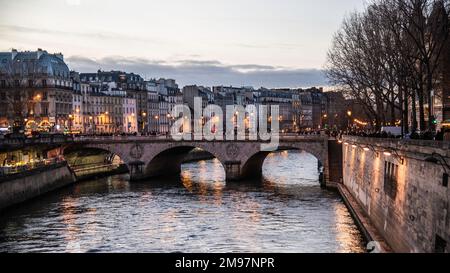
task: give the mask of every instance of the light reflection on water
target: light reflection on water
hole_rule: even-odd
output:
[[[264,164],[264,181],[260,183],[243,182],[226,184],[224,169],[217,160],[205,161],[183,165],[181,181],[151,181],[139,183],[129,183],[126,176],[117,176],[91,181],[87,181],[47,195],[10,210],[0,217],[0,251],[17,252],[233,252],[360,252],[364,251],[362,238],[347,210],[337,194],[321,190],[318,183],[317,162],[313,156],[305,153],[284,152],[269,155]]]

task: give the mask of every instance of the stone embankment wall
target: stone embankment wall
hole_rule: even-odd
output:
[[[57,164],[51,165],[17,174],[1,177],[0,178],[0,210],[33,198],[56,189],[60,188],[75,182],[75,177],[69,168],[66,162],[62,162]]]
[[[450,163],[450,142],[441,142],[402,140],[378,139],[351,137],[343,137],[343,184],[362,207],[372,223],[390,246],[396,252],[450,252],[450,191],[448,187],[448,173],[450,169],[445,165],[444,160]]]

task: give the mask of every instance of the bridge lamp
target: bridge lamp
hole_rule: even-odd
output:
[[[388,157],[392,156],[392,153],[386,151],[386,152],[383,153],[384,155]]]
[[[348,110],[350,111],[347,111],[347,114],[349,117],[352,116],[352,111]]]
[[[171,116],[171,114],[167,114],[167,118],[170,118]]]
[[[154,118],[157,120],[158,118],[159,120],[159,116],[156,115]]]
[[[352,147],[356,149],[357,147],[357,145],[352,145]]]
[[[367,151],[371,150],[367,147],[364,147],[363,150],[367,152]]]
[[[109,115],[109,112],[105,112],[105,115]]]

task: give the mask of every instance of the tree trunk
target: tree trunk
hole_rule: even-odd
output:
[[[418,125],[417,118],[416,99],[416,93],[413,89],[411,96],[412,106],[412,132],[416,132],[417,130]]]
[[[420,93],[418,94],[419,106],[419,119],[421,133],[422,132],[426,130],[425,116],[424,105],[424,101],[423,88],[420,89],[422,89]]]
[[[433,87],[432,80],[432,74],[428,73],[427,78],[427,88],[426,93],[427,91],[428,107],[428,129],[431,130],[432,130],[434,125],[432,115],[433,117],[433,106],[432,97],[431,95]]]
[[[408,114],[408,91],[407,87],[404,87],[403,94],[403,108],[402,115],[403,113],[402,120],[402,125],[404,128],[404,134],[408,134],[409,133]]]
[[[396,113],[395,104],[395,95],[393,91],[391,93],[391,103],[390,107],[391,113],[391,123],[392,125],[396,125],[396,115],[395,111]]]

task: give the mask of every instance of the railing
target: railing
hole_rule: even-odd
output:
[[[85,176],[93,174],[104,173],[112,171],[118,169],[120,166],[120,164],[101,164],[103,165],[87,164],[91,166],[89,167],[85,167],[85,165],[80,166],[71,168],[74,173],[79,177]]]
[[[55,165],[63,162],[65,161],[59,158],[54,158],[52,159],[47,159],[38,161],[30,162],[26,164],[20,165],[4,166],[0,166],[0,176],[4,176],[22,173],[29,171],[47,166]]]
[[[27,145],[40,144],[57,144],[69,142],[73,141],[74,138],[72,136],[62,135],[49,135],[47,136],[43,136],[27,138],[28,137],[14,138],[6,138],[0,139],[0,145],[11,146]]]
[[[47,136],[44,136],[28,138],[8,138],[0,139],[0,148],[2,147],[27,145],[48,144],[59,144],[75,142],[104,141],[172,141],[173,139],[171,135],[150,136],[99,136],[96,135],[86,136],[51,135]],[[320,135],[316,134],[309,135],[287,134],[279,134],[279,139],[283,141],[308,140],[313,140],[329,138],[328,136],[323,134]],[[195,134],[191,134],[191,141],[207,141],[201,134],[197,139]],[[244,141],[252,141],[247,134]],[[225,135],[222,141],[228,141]],[[263,141],[259,137],[257,141]],[[221,141],[220,139],[215,141]]]
[[[78,136],[73,139],[74,142],[100,141],[149,141],[156,140],[154,141],[163,140],[167,140],[172,141],[173,137],[170,135],[163,135],[161,136]],[[279,137],[280,140],[302,140],[319,139],[323,139],[327,138],[328,140],[328,135],[309,135],[287,134],[280,134]],[[193,141],[203,141],[206,139],[201,135],[197,135],[191,134],[189,138]],[[251,141],[247,134],[244,141]],[[227,141],[227,138],[224,134],[223,141]],[[255,141],[261,141],[259,139]]]

